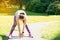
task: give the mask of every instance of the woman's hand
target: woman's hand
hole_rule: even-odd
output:
[[[25,35],[22,33],[18,36],[23,37]]]

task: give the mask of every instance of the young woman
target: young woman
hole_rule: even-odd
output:
[[[15,14],[14,18],[14,22],[12,26],[11,30],[8,37],[11,38],[12,37],[12,33],[14,30],[17,24],[19,32],[19,36],[21,37],[25,36],[23,35],[24,33],[24,28],[25,26],[29,34],[29,37],[32,37],[30,30],[29,31],[26,21],[27,23],[27,17],[25,11],[21,10],[18,10]],[[21,20],[23,22],[24,26],[21,34],[20,30],[21,31],[20,29],[20,25],[19,20]]]

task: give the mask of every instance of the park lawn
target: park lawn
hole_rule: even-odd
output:
[[[10,30],[10,29],[13,23],[13,16],[0,16],[0,35],[7,35]],[[28,16],[28,21],[27,22],[28,24],[31,24],[31,23],[37,23],[37,22],[60,21],[60,16]],[[60,24],[60,23],[57,22],[57,25]],[[60,29],[59,27],[58,29]],[[56,24],[53,24],[56,25]],[[59,26],[60,26],[60,25]],[[51,28],[50,28],[51,29]],[[44,29],[45,30],[45,29]],[[58,31],[58,30],[57,31]],[[0,37],[1,38],[1,37]],[[44,38],[45,38],[45,37]]]
[[[47,39],[48,40],[60,40],[60,21],[52,23],[45,27],[41,28],[40,32],[40,36],[43,38]]]

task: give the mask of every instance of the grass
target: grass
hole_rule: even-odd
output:
[[[11,27],[13,23],[13,16],[0,16],[0,35],[7,35],[10,30]],[[41,29],[43,30],[42,33],[42,35],[41,35],[43,38],[52,39],[52,37],[55,37],[55,34],[56,36],[60,29],[60,22],[58,22],[56,23],[51,24],[46,28]],[[33,23],[42,22],[55,21],[60,21],[60,16],[28,16],[28,19],[27,23],[29,24]],[[47,29],[47,33],[46,31]],[[45,35],[44,33],[45,31]],[[0,39],[1,40],[1,36]],[[55,31],[55,29],[56,29],[56,30]],[[52,31],[53,31],[53,32],[52,33]],[[47,34],[48,34],[48,35],[47,36]],[[48,38],[48,36],[49,36],[49,37]]]
[[[60,36],[57,35],[60,35],[60,22],[55,22],[48,25],[49,26],[42,28],[40,31],[42,32],[40,34],[42,38],[48,39],[49,40],[60,40]],[[59,39],[57,39],[57,38],[58,38]]]

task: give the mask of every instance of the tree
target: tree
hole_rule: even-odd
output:
[[[29,10],[30,8],[30,4],[32,0],[23,0],[23,5],[25,5],[25,10]]]
[[[30,4],[30,11],[39,12],[43,13],[47,10],[47,6],[48,7],[51,2],[52,4],[52,0],[32,0]]]
[[[10,4],[13,5],[19,5],[21,7],[18,9],[22,9],[22,8],[25,4],[26,9],[28,9],[29,8],[30,0],[10,0]]]
[[[21,0],[19,0],[20,8],[18,9],[22,9],[23,3],[23,1]]]
[[[60,15],[60,8],[59,10],[60,6],[59,7],[60,3],[59,1],[56,1],[54,2],[49,5],[47,10],[46,11],[48,15]]]

